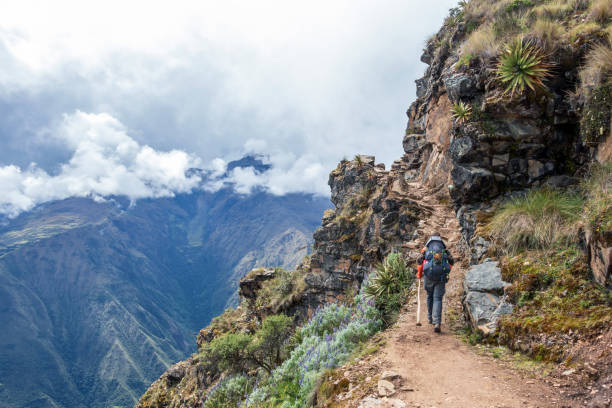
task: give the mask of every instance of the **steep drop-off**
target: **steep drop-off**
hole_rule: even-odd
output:
[[[164,199],[141,200],[134,205],[119,197],[104,203],[74,198],[42,205],[0,227],[0,319],[4,328],[0,336],[0,407],[90,407],[131,406],[148,385],[172,363],[185,357],[195,347],[194,340],[198,330],[224,309],[236,292],[238,281],[248,270],[261,265],[282,265],[294,268],[308,251],[312,232],[322,211],[329,205],[327,199],[298,194],[278,197],[261,192],[242,197],[227,187],[215,193],[201,192]]]

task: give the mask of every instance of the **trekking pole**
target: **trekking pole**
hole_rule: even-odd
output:
[[[416,324],[417,326],[421,326],[420,317],[420,310],[421,306],[420,301],[420,292],[421,280],[419,277],[418,281],[417,292],[417,320]]]

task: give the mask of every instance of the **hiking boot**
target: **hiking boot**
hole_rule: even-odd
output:
[[[439,333],[441,332],[440,325],[441,324],[436,324],[434,327],[434,332]]]

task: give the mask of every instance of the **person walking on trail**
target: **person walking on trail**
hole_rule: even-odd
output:
[[[417,271],[417,278],[420,279],[425,275],[425,289],[427,293],[427,301],[428,317],[429,323],[434,325],[434,331],[440,334],[440,329],[442,310],[442,300],[445,293],[445,286],[449,278],[449,274],[454,263],[454,261],[441,237],[439,232],[434,232],[434,234],[430,237],[422,250]]]

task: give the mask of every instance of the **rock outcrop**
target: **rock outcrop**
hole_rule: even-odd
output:
[[[589,232],[586,237],[589,263],[595,280],[602,285],[612,289],[612,231],[606,231],[602,233],[595,233]]]
[[[510,284],[502,280],[501,271],[496,261],[488,261],[481,264],[473,266],[466,274],[464,281],[464,288],[465,294],[464,303],[466,312],[473,327],[488,335],[495,333],[500,316],[512,313],[513,305],[507,301],[504,290]]]

